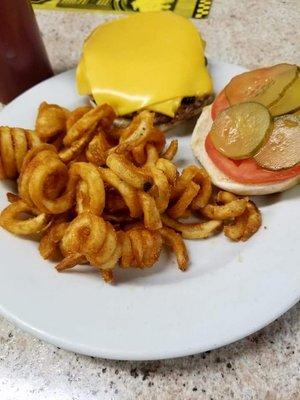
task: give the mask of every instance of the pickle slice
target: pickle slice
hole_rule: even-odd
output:
[[[298,109],[300,106],[300,76],[298,71],[295,81],[290,85],[279,99],[275,103],[271,105],[270,109],[270,113],[274,116],[276,116],[288,113]]]
[[[269,106],[279,99],[282,94],[291,83],[296,79],[297,73],[297,66],[288,64],[279,64],[274,66],[255,70],[244,73],[233,78],[225,88],[226,95],[231,105],[247,101],[253,101],[258,102],[266,106]]]
[[[258,103],[252,102],[245,102],[230,107],[219,114],[216,118],[209,134],[212,141],[216,149],[227,157],[234,159],[239,159],[248,158],[254,155],[262,144],[267,136],[272,126],[272,122],[270,114],[267,108]]]
[[[254,157],[258,164],[264,168],[271,170],[278,170],[292,167],[300,162],[300,116],[291,114],[279,117],[275,119],[273,129],[267,141],[260,149],[258,153]]]

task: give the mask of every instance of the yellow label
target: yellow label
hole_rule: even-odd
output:
[[[137,12],[160,11],[172,11],[180,15],[187,17],[191,17],[199,19],[208,16],[212,1],[213,0],[31,0],[32,3],[35,9],[58,10],[85,11],[91,11],[95,12],[99,11],[114,12]]]

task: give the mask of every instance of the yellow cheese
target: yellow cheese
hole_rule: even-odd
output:
[[[150,12],[137,14],[106,23],[95,29],[85,42],[83,49],[83,55],[77,69],[77,87],[80,94],[92,94],[97,104],[107,102],[114,108],[118,115],[124,115],[145,108],[168,115],[173,117],[183,97],[188,96],[201,96],[211,93],[212,89],[211,79],[205,66],[204,53],[204,43],[195,27],[189,20],[169,12]]]
[[[146,107],[148,110],[167,115],[171,117],[173,117],[177,110],[181,102],[182,98],[182,97],[173,99],[163,102],[151,105]]]

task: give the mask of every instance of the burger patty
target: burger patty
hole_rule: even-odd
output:
[[[179,107],[174,117],[170,117],[159,113],[155,113],[155,124],[159,125],[168,124],[172,125],[178,122],[189,119],[200,114],[204,106],[212,103],[215,96],[212,95],[201,97],[185,97],[183,98]]]
[[[156,125],[162,126],[165,125],[163,129],[167,129],[173,125],[182,121],[192,118],[201,114],[203,107],[212,103],[214,99],[214,95],[206,95],[208,96],[196,97],[185,97],[183,98],[179,107],[173,118],[166,115],[159,113],[155,112],[154,123]],[[120,127],[124,127],[128,125],[132,119],[136,116],[138,112],[133,113],[124,115],[116,120],[115,124]],[[90,96],[92,105],[96,105],[91,95]]]

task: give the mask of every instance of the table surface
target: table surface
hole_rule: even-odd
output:
[[[49,345],[22,332],[4,319],[0,317],[0,400],[29,400],[43,399],[47,400],[132,399],[185,399],[215,400],[224,399],[300,400],[300,308],[299,304],[274,323],[257,333],[225,348],[202,354],[178,359],[153,362],[122,362],[97,359],[67,352],[54,346]],[[250,67],[254,67],[286,61],[300,64],[300,0],[214,0],[209,18],[196,22],[207,42],[207,57]],[[54,12],[37,12],[38,21],[53,65],[56,72],[73,67],[77,62],[84,37],[99,23],[112,17],[106,14]]]

